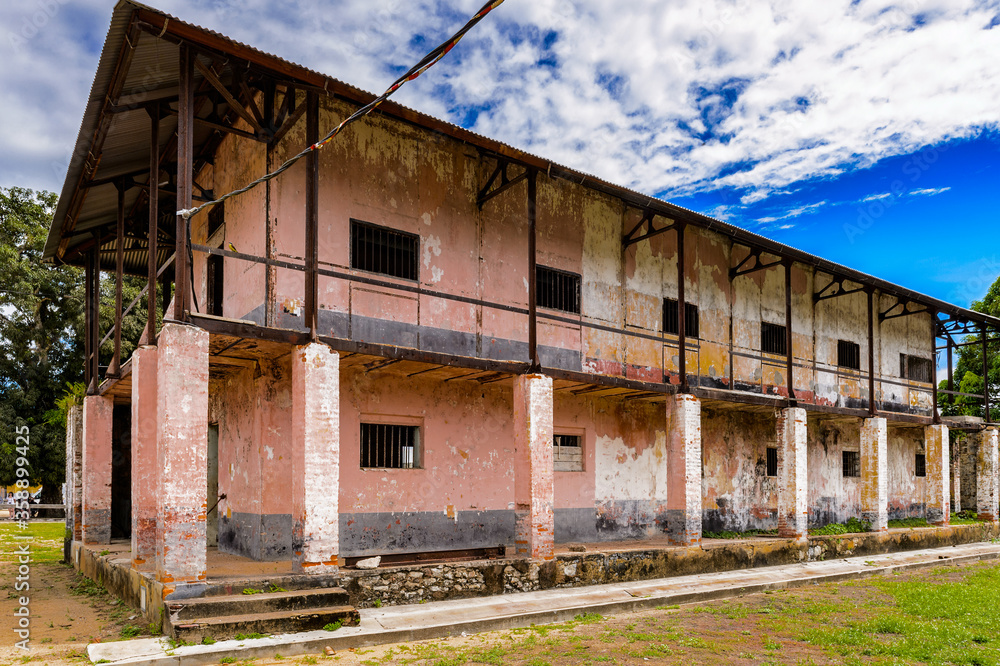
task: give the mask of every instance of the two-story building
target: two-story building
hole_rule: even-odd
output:
[[[117,3],[46,249],[46,259],[87,268],[87,396],[71,456],[75,541],[98,544],[129,536],[133,565],[172,585],[206,580],[210,550],[261,561],[291,561],[299,572],[322,572],[373,554],[398,562],[433,554],[472,558],[500,551],[546,560],[560,544],[633,540],[698,546],[709,532],[777,528],[781,537],[804,538],[808,527],[858,517],[885,531],[889,517],[921,517],[947,525],[952,493],[948,425],[937,415],[937,356],[977,334],[986,350],[1000,321],[791,248],[759,235],[557,164],[390,102],[272,180],[185,219],[175,213],[244,186],[274,169],[374,97],[369,93],[128,0]],[[150,315],[141,345],[127,360],[119,353],[124,275],[145,276]],[[996,429],[977,432],[993,485],[979,511],[996,519]],[[103,331],[95,313],[101,279],[117,283],[116,326]],[[102,336],[115,339],[116,352],[100,355]]]

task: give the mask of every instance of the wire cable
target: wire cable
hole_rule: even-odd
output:
[[[371,113],[403,85],[415,79],[443,58],[464,36],[471,29],[491,11],[502,4],[504,0],[489,0],[464,26],[447,40],[432,50],[400,77],[379,96],[353,113],[327,134],[323,139],[309,146],[296,155],[286,161],[275,170],[241,188],[232,191],[214,200],[203,203],[195,208],[179,210],[177,214],[187,220],[206,208],[220,203],[230,198],[246,192],[278,176],[311,152],[320,149],[329,143],[349,124]]]

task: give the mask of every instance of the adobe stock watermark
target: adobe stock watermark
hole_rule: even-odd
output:
[[[889,192],[868,199],[866,206],[857,206],[857,219],[853,222],[844,222],[843,229],[848,241],[852,244],[869,229],[891,208],[904,197],[913,193],[907,185],[907,181],[912,184],[917,183],[923,176],[939,160],[941,153],[946,152],[947,146],[943,145],[929,148],[913,156],[902,165],[901,172],[906,179],[900,178],[894,179],[889,187]]]
[[[36,0],[33,12],[31,6],[24,6],[25,13],[20,25],[9,33],[9,42],[13,50],[21,49],[32,39],[38,35],[59,12],[63,6],[69,4],[70,0]]]
[[[30,600],[31,536],[14,536],[15,549],[12,554],[17,565],[14,577],[14,592],[22,594],[17,597],[13,615],[14,625],[13,630],[19,640],[15,644],[17,648],[28,650],[30,639]],[[17,477],[15,494],[14,517],[20,529],[28,529],[30,516],[29,464],[27,458],[30,445],[29,429],[27,425],[17,426],[15,473]]]

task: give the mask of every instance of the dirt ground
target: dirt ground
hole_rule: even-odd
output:
[[[993,563],[950,568],[748,596],[702,604],[690,604],[611,616],[583,615],[571,622],[438,640],[282,658],[227,661],[245,666],[333,663],[372,666],[384,664],[413,664],[443,666],[472,663],[548,666],[597,663],[618,664],[886,664],[935,663],[1000,664],[1000,565]],[[61,563],[61,526],[54,528],[36,527],[31,575],[32,648],[27,653],[12,646],[16,639],[12,630],[4,631],[0,640],[0,666],[27,663],[62,665],[87,663],[85,652],[87,643],[151,635],[133,610],[124,606]],[[12,555],[15,532],[0,524],[0,615],[13,619],[18,595],[13,588],[17,566]]]

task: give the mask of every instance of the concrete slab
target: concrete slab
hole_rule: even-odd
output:
[[[943,548],[762,568],[674,577],[665,579],[551,590],[362,610],[360,626],[342,628],[335,632],[316,631],[240,641],[220,641],[210,646],[198,645],[169,648],[165,639],[149,639],[89,645],[87,654],[93,662],[104,660],[113,664],[143,664],[158,666],[185,664],[212,664],[229,655],[241,659],[320,653],[326,646],[337,650],[381,644],[431,639],[467,633],[506,629],[568,620],[587,612],[609,614],[669,605],[706,601],[778,589],[784,589],[943,565],[953,565],[1000,558],[1000,544],[978,543]]]

